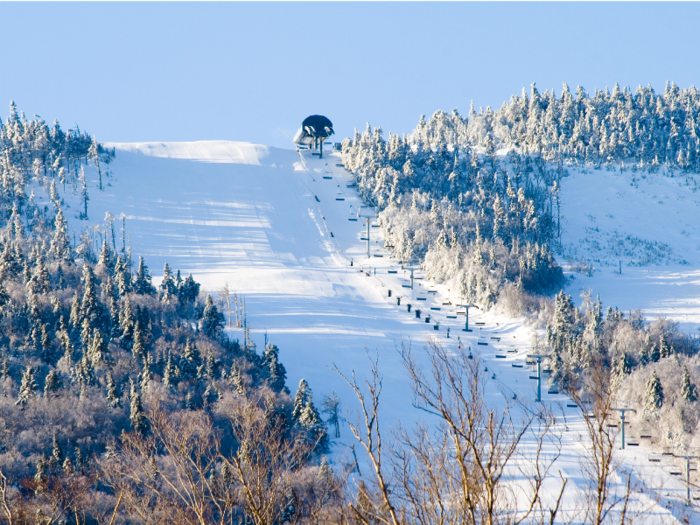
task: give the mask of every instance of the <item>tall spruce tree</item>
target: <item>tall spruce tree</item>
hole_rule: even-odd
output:
[[[143,257],[139,257],[139,265],[135,280],[134,281],[134,291],[139,294],[144,295],[151,295],[155,294],[155,289],[151,282],[151,275],[144,261]]]
[[[657,415],[663,405],[664,397],[663,389],[660,380],[654,370],[647,383],[643,401],[644,413],[650,415]]]
[[[214,339],[219,339],[222,335],[225,322],[224,316],[219,312],[210,295],[207,296],[202,317],[199,322],[200,330],[207,336]]]
[[[696,401],[698,397],[697,392],[697,388],[695,384],[691,382],[690,375],[686,365],[683,368],[683,375],[681,393],[683,399],[688,402],[692,402]]]
[[[142,434],[146,433],[148,429],[148,423],[144,414],[141,396],[132,380],[130,388],[130,421],[132,429],[136,432]]]
[[[299,383],[297,391],[295,395],[294,403],[293,407],[292,418],[297,422],[301,416],[304,409],[309,399],[309,395],[311,391],[307,382],[305,379],[301,379]]]
[[[106,375],[107,399],[108,403],[112,408],[116,408],[121,407],[121,395],[111,372],[112,371],[108,371]]]
[[[27,366],[23,374],[19,391],[18,398],[16,402],[17,405],[25,405],[35,394],[37,387],[34,375],[34,370],[32,366]]]

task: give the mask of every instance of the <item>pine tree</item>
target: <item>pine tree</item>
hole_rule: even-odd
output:
[[[103,240],[103,244],[100,253],[98,261],[98,265],[100,265],[108,269],[112,268],[112,253],[107,242],[107,237],[105,236]]]
[[[138,379],[142,391],[146,393],[148,392],[148,387],[149,383],[153,378],[153,374],[150,368],[148,357],[144,355],[143,360],[143,367]]]
[[[56,218],[54,221],[54,233],[51,245],[50,253],[53,254],[56,259],[70,259],[71,254],[70,241],[68,238],[68,223],[63,215],[63,211],[59,208],[56,214]]]
[[[321,489],[321,493],[326,493],[332,484],[333,478],[333,473],[332,469],[328,463],[326,456],[324,455],[322,458],[321,463],[318,470],[316,483]]]
[[[95,286],[95,278],[91,267],[86,263],[83,268],[83,272],[82,279],[84,287],[84,291],[83,296],[80,313],[81,317],[88,320],[93,327],[100,318],[101,312],[100,304],[97,297]]]
[[[54,431],[53,435],[52,454],[50,462],[56,465],[62,465],[64,459],[64,455],[63,451],[58,442],[56,433]]]
[[[312,393],[309,389],[308,394],[308,399],[298,419],[299,425],[307,431],[316,444],[316,448],[321,452],[327,451],[328,443],[328,437],[326,427],[320,416],[318,411],[313,403],[312,397]]]
[[[262,364],[263,368],[267,370],[268,378],[267,380],[268,384],[272,390],[278,393],[287,390],[285,385],[286,379],[286,370],[283,364],[279,362],[279,350],[277,346],[272,344],[268,344],[263,352],[263,360]]]
[[[107,397],[108,404],[113,408],[121,407],[121,395],[119,392],[111,371],[108,371],[106,375]]]
[[[22,377],[18,398],[15,405],[23,405],[27,403],[31,397],[33,397],[37,387],[34,376],[34,368],[28,365]]]
[[[59,391],[63,388],[62,382],[58,373],[55,369],[50,370],[45,379],[44,396],[48,399],[56,396]]]
[[[186,410],[193,410],[195,409],[195,405],[192,393],[188,392],[186,395],[185,401],[184,405]]]
[[[130,391],[130,420],[132,429],[137,433],[144,434],[148,428],[148,424],[143,412],[143,408],[140,394],[137,390],[135,385],[132,380]]]
[[[82,357],[78,363],[75,371],[77,380],[80,386],[80,397],[83,398],[87,395],[87,387],[95,383],[95,378],[94,369],[91,361],[88,357],[86,352],[84,352]]]
[[[203,315],[199,322],[200,330],[208,337],[215,339],[220,338],[223,332],[223,328],[225,323],[224,316],[218,312],[217,308],[210,295],[207,295]]]
[[[167,262],[164,264],[163,278],[160,285],[161,295],[161,300],[166,303],[170,302],[170,298],[177,295],[177,286],[172,274],[172,272]]]
[[[70,314],[69,321],[74,330],[78,330],[82,324],[81,309],[81,304],[78,292],[76,289],[71,305],[71,310]]]
[[[42,456],[37,462],[36,469],[37,467],[37,471],[34,477],[35,489],[36,494],[43,492],[45,488],[47,480],[46,471],[46,459]]]
[[[116,300],[114,298],[110,298],[110,322],[111,328],[110,333],[111,339],[115,340],[119,338],[122,333],[119,320],[119,311]]]
[[[193,342],[188,338],[186,342],[184,353],[180,361],[180,366],[179,366],[182,376],[189,379],[195,378],[201,365],[201,356],[199,351]]]
[[[88,354],[90,345],[92,338],[92,330],[89,322],[87,318],[84,318],[82,322],[82,329],[80,335],[81,342],[84,353]]]
[[[199,283],[195,282],[193,278],[191,272],[186,279],[183,281],[179,288],[178,293],[178,298],[182,304],[193,304],[197,299],[199,295],[200,287]]]
[[[139,320],[137,320],[134,326],[133,337],[133,341],[132,352],[135,357],[139,358],[143,358],[146,354],[146,349],[144,339]]]
[[[176,385],[176,370],[172,362],[172,357],[170,351],[169,351],[163,375],[163,384],[169,387]]]
[[[72,361],[74,352],[74,348],[68,333],[65,328],[62,328],[57,334],[61,343],[61,345],[64,351],[64,355],[69,365]]]
[[[656,415],[663,405],[664,397],[663,390],[659,379],[654,370],[647,384],[643,402],[645,416],[647,414]]]
[[[132,312],[131,305],[128,295],[125,296],[119,316],[119,324],[121,331],[121,338],[125,341],[131,341],[133,337],[134,325],[134,317]]]
[[[131,274],[127,268],[123,264],[120,256],[118,256],[115,264],[114,273],[115,280],[120,297],[125,297],[131,288]]]
[[[212,379],[219,379],[219,370],[220,362],[216,359],[211,351],[208,351],[204,362],[197,374],[199,377],[206,376]]]
[[[44,261],[43,255],[40,253],[37,258],[37,264],[35,274],[36,279],[37,283],[37,293],[41,293],[45,294],[51,291],[51,284],[50,275]]]
[[[650,358],[648,350],[648,349],[645,343],[641,347],[639,354],[639,362],[641,366],[645,366],[650,362]]]
[[[103,338],[99,329],[95,328],[93,331],[93,336],[88,351],[88,355],[94,367],[96,367],[108,358],[108,347]]]
[[[139,266],[134,283],[134,291],[139,294],[144,295],[151,295],[155,294],[155,289],[151,283],[151,278],[150,273],[141,255],[139,258]]]
[[[685,365],[683,368],[683,376],[681,394],[683,399],[688,402],[693,402],[697,400],[697,389],[696,385],[691,382],[689,372]]]
[[[298,388],[295,396],[293,408],[292,417],[297,422],[301,416],[304,409],[309,399],[310,389],[306,380],[300,380]]]
[[[243,380],[241,371],[237,364],[234,362],[231,368],[231,371],[229,375],[229,381],[237,393],[244,396],[246,395],[246,391],[245,386]]]
[[[654,343],[651,348],[649,355],[650,361],[655,363],[659,361],[661,357],[661,354],[659,350],[659,347]]]
[[[661,359],[666,358],[671,356],[671,350],[667,344],[666,343],[665,338],[665,334],[662,332],[659,339],[659,355]]]

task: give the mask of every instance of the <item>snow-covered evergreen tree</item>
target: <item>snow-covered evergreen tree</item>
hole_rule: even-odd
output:
[[[37,387],[34,375],[34,370],[32,366],[28,366],[23,374],[19,391],[18,398],[16,402],[17,405],[25,405],[35,394]]]
[[[653,371],[646,386],[643,402],[644,414],[657,415],[663,405],[664,397],[663,389],[660,381],[655,371]]]
[[[689,372],[686,365],[683,368],[683,376],[681,390],[681,395],[684,400],[688,402],[692,402],[696,401],[698,397],[697,392],[697,388],[695,384],[691,381]]]
[[[219,312],[210,295],[207,296],[202,317],[199,322],[200,330],[209,337],[217,339],[222,335],[225,322],[224,316]]]
[[[130,420],[132,429],[136,432],[143,434],[148,430],[148,423],[143,410],[141,396],[133,382],[131,382],[130,393]]]

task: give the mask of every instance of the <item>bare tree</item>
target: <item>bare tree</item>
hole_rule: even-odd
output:
[[[221,493],[217,484],[217,465],[220,455],[220,439],[212,424],[210,417],[205,412],[185,411],[168,414],[157,406],[149,410],[148,417],[152,434],[145,436],[139,433],[123,434],[120,450],[102,461],[101,466],[104,482],[122,495],[124,504],[131,515],[144,523],[162,523],[166,521],[192,524],[225,523],[231,518],[235,505],[231,493]]]
[[[615,407],[617,384],[612,378],[611,369],[599,358],[595,358],[589,367],[579,378],[569,378],[563,383],[568,385],[568,393],[581,412],[585,429],[590,442],[589,455],[582,460],[582,471],[589,481],[589,487],[582,496],[586,501],[587,522],[596,525],[604,524],[612,512],[617,511],[621,516],[620,524],[629,523],[633,519],[629,515],[629,501],[631,490],[629,473],[625,491],[621,492],[610,483],[611,474],[621,465],[615,456],[618,431],[616,426],[609,426],[617,414]]]
[[[228,315],[228,326],[232,327],[232,315],[231,300],[231,292],[227,281],[222,287],[220,291],[220,298],[222,305],[225,309]]]
[[[486,368],[477,356],[469,357],[461,346],[456,353],[449,352],[434,340],[426,345],[428,372],[424,371],[409,348],[403,349],[402,356],[411,381],[415,397],[414,406],[439,418],[438,430],[430,438],[425,427],[419,427],[413,435],[403,431],[403,440],[409,453],[401,461],[402,469],[413,475],[403,483],[407,493],[414,502],[411,506],[415,517],[425,513],[428,506],[420,502],[412,485],[416,479],[428,480],[428,491],[422,490],[422,495],[441,502],[441,515],[418,519],[417,523],[435,523],[437,518],[449,523],[517,524],[530,519],[539,506],[542,483],[559,455],[560,441],[552,433],[553,418],[544,406],[537,408],[518,406],[519,418],[515,418],[515,407],[507,398],[501,411],[488,406],[484,393],[488,380]],[[536,445],[534,453],[529,457],[519,452],[520,443],[529,433]],[[524,474],[530,482],[528,487],[515,488],[517,484],[510,483],[516,470]],[[518,495],[523,496],[528,506],[519,510],[516,501]],[[547,455],[542,451],[547,442],[554,444],[554,453]],[[415,467],[419,476],[414,475],[409,467]]]
[[[340,438],[340,409],[341,403],[336,391],[331,394],[324,394],[321,405],[323,412],[329,414],[329,417],[327,423],[335,429],[335,437]]]
[[[348,423],[355,438],[365,450],[374,470],[377,489],[375,494],[369,494],[362,485],[354,503],[350,503],[350,507],[358,520],[365,525],[377,522],[385,524],[397,525],[401,523],[391,492],[385,469],[382,465],[382,439],[379,424],[379,399],[382,387],[382,382],[378,369],[378,358],[370,359],[372,364],[371,373],[371,380],[367,380],[365,384],[368,390],[368,396],[357,383],[354,371],[350,377],[344,375],[334,363],[334,369],[351,387],[355,393],[360,403],[363,422],[358,418],[355,422]]]
[[[87,522],[87,510],[91,517],[103,517],[91,491],[97,479],[97,471],[91,467],[84,472],[72,470],[67,464],[63,467],[56,465],[47,466],[43,473],[32,478],[20,479],[12,488],[4,474],[0,469],[0,502],[5,519],[0,521],[10,524],[39,523],[49,525],[69,520],[79,525]]]
[[[264,395],[255,392],[245,396],[228,394],[223,400],[221,414],[231,420],[234,448],[223,452],[221,435],[215,428],[211,417],[204,411],[167,412],[156,406],[150,409],[148,417],[152,434],[123,434],[121,448],[101,462],[104,481],[118,493],[131,518],[144,523],[222,524],[249,521],[257,525],[271,525],[279,523],[329,523],[341,510],[340,483],[328,465],[315,466],[310,462],[316,444],[290,433],[283,417],[274,408],[274,394]]]
[[[543,522],[544,512],[540,498],[541,487],[560,451],[559,439],[552,439],[556,452],[547,455],[542,451],[551,435],[553,417],[543,409],[535,411],[522,410],[521,420],[516,423],[510,403],[501,412],[488,407],[483,395],[487,379],[480,359],[470,359],[462,349],[454,356],[432,341],[426,348],[430,371],[424,372],[409,349],[403,349],[402,356],[415,395],[414,406],[438,418],[436,428],[421,423],[413,432],[400,427],[387,461],[382,458],[382,441],[379,426],[379,400],[381,385],[376,359],[372,360],[371,379],[366,382],[367,394],[360,388],[354,376],[348,377],[336,370],[354,390],[359,400],[364,424],[358,421],[350,426],[355,437],[364,448],[373,467],[375,480],[371,488],[361,483],[351,507],[356,517],[361,523],[412,524],[513,524],[535,520],[538,511]],[[519,452],[519,445],[528,433],[534,434],[535,451],[529,458]],[[534,481],[525,488],[517,489],[514,480],[519,473]],[[566,483],[563,479],[562,488],[554,508],[548,509],[553,523]],[[528,506],[519,509],[516,503],[524,495]]]

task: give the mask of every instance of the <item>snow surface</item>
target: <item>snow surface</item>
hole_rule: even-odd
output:
[[[700,192],[697,185],[697,175],[663,171],[653,174],[617,170],[569,168],[570,175],[562,180],[562,234],[563,254],[558,260],[565,268],[579,261],[587,261],[594,269],[591,277],[571,271],[573,279],[565,291],[577,299],[582,291],[590,289],[599,294],[605,306],[617,307],[621,310],[641,309],[649,319],[661,315],[677,321],[684,330],[695,334],[700,327],[700,209]]]
[[[419,353],[430,336],[453,349],[459,336],[496,376],[488,383],[487,398],[494,407],[502,407],[514,394],[531,405],[536,383],[530,379],[528,367],[516,368],[511,364],[524,361],[533,332],[521,320],[470,311],[471,334],[462,333],[464,317],[450,318],[457,310],[444,287],[433,288],[424,280],[417,280],[414,291],[406,288],[408,275],[386,252],[370,227],[372,257],[366,258],[365,224],[349,220],[350,212],[362,204],[336,154],[320,160],[308,151],[298,152],[245,143],[216,142],[107,144],[117,151],[105,191],[96,190],[96,173],[90,170],[89,223],[102,226],[105,213],[126,214],[126,229],[134,255],[142,255],[157,277],[165,262],[185,273],[192,272],[205,289],[215,293],[225,282],[245,298],[252,337],[261,351],[266,336],[279,347],[292,394],[299,380],[306,377],[319,403],[322,394],[337,391],[346,409],[357,409],[352,392],[331,368],[335,363],[345,374],[355,369],[359,379],[366,378],[370,367],[368,356],[378,356],[383,381],[382,414],[384,429],[394,426],[399,419],[407,427],[426,416],[412,407],[411,393],[398,350],[403,342]],[[692,277],[671,273],[671,267],[651,268],[624,267],[620,277],[606,267],[589,278],[578,275],[568,291],[581,287],[600,289],[604,302],[653,309],[665,304],[674,314],[681,310],[668,302],[674,297],[689,304],[692,294],[676,293],[685,286],[697,286]],[[621,181],[591,183],[591,174],[576,174],[564,180],[565,242],[574,245],[588,219],[580,215],[587,209],[609,232],[633,215],[635,195]],[[648,462],[648,451],[641,447],[619,453],[623,463],[614,477],[617,489],[626,481],[624,472],[632,468],[637,489],[635,506],[644,509],[647,523],[677,523],[683,512],[684,486],[665,469]],[[559,413],[556,431],[564,448],[546,484],[545,502],[553,502],[559,487],[558,472],[570,479],[563,505],[565,515],[574,519],[580,504],[576,487],[583,487],[580,461],[588,446],[579,413],[566,405],[566,398],[543,389],[543,399]],[[332,451],[337,461],[347,461],[352,440],[346,423]],[[622,192],[626,205],[612,204],[615,223],[604,222],[607,203],[594,195],[607,186],[606,200]],[[70,207],[68,215],[72,228],[77,231],[86,224],[77,218],[80,207],[77,195],[63,195]],[[653,300],[641,292],[630,299],[630,290],[655,288],[661,290]],[[420,320],[406,310],[407,301],[424,312]],[[646,236],[657,222],[651,218],[646,229],[628,230]],[[439,322],[439,331],[424,321],[425,312]],[[525,455],[534,445],[529,436],[521,447]],[[682,226],[697,237],[693,220]],[[652,284],[667,277],[673,287]],[[121,244],[120,223],[116,222],[118,248]],[[241,330],[230,330],[232,336],[242,338]],[[670,222],[656,230],[663,235]],[[691,255],[678,249],[677,258]],[[401,306],[396,305],[396,295],[402,296]]]

